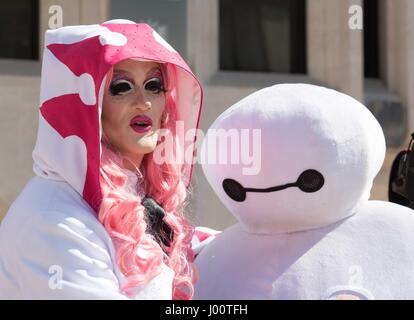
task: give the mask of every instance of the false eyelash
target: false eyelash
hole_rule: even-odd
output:
[[[125,79],[120,79],[112,82],[109,89],[112,95],[116,96],[117,95],[122,95],[126,94],[132,90],[133,88],[133,84],[132,82]],[[129,85],[129,89],[127,90],[122,90],[116,91],[116,87],[124,84],[128,84]],[[123,93],[120,93],[121,92]]]
[[[160,85],[159,86],[156,91],[155,93],[155,90],[148,90],[150,91],[157,94],[161,92],[166,92],[166,91],[161,80],[158,78],[152,78],[150,79],[144,83],[144,88],[146,89],[148,83],[153,82],[155,82]]]

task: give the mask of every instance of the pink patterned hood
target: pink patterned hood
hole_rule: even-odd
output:
[[[202,102],[202,87],[188,66],[178,53],[155,31],[148,24],[138,24],[125,20],[114,20],[98,25],[68,26],[53,30],[46,30],[42,69],[38,134],[33,156],[34,163],[33,168],[36,175],[49,179],[67,181],[97,213],[101,199],[101,192],[99,184],[99,170],[101,151],[101,137],[102,133],[100,116],[102,111],[103,96],[107,73],[113,65],[124,59],[136,58],[166,63],[172,67],[176,85],[172,90],[177,106],[177,120],[184,121],[185,141],[180,141],[185,151],[194,153],[196,135]],[[190,183],[192,166],[189,162],[186,166],[186,183]]]

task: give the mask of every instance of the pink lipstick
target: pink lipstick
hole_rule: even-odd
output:
[[[131,119],[130,124],[131,127],[135,132],[140,133],[145,133],[149,131],[151,129],[152,125],[152,120],[148,116],[140,115],[139,116],[135,116],[135,117]]]

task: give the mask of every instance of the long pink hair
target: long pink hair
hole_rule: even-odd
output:
[[[164,209],[166,213],[164,220],[174,229],[174,239],[169,248],[162,244],[158,244],[152,235],[146,233],[147,225],[144,208],[141,204],[141,198],[139,194],[131,192],[131,188],[138,188],[128,184],[126,170],[123,166],[123,156],[112,147],[103,132],[100,178],[103,199],[99,210],[98,217],[113,241],[116,251],[116,261],[121,271],[126,278],[126,282],[121,288],[124,293],[129,294],[129,289],[142,286],[162,272],[161,265],[163,261],[168,266],[175,271],[172,295],[174,299],[192,299],[196,274],[192,262],[194,257],[191,247],[191,241],[194,229],[183,214],[187,192],[183,179],[183,172],[184,166],[178,161],[170,161],[158,165],[153,158],[153,153],[146,154],[139,169],[143,177],[143,188],[146,195],[156,200]],[[174,141],[174,146],[178,145],[175,129],[175,118],[176,106],[171,91],[175,84],[173,73],[175,69],[171,66],[160,64],[164,79],[166,104],[160,127],[169,130]],[[109,70],[105,90],[108,89],[113,71]],[[175,150],[174,154],[168,157],[174,157],[179,155],[180,150]]]

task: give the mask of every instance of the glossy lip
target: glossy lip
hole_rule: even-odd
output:
[[[141,115],[133,117],[130,121],[130,126],[135,132],[139,133],[143,133],[147,132],[151,129],[152,125],[152,119],[147,116]],[[145,126],[134,125],[134,123],[138,123],[136,122],[141,122],[145,124]]]

